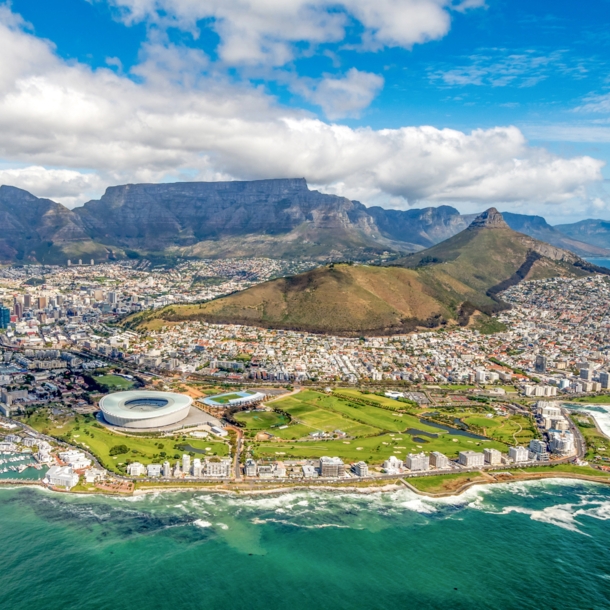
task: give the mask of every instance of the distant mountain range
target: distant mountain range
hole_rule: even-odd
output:
[[[462,215],[450,205],[402,211],[365,206],[359,202],[310,190],[304,179],[280,179],[275,180],[122,185],[108,188],[100,200],[94,200],[72,210],[50,200],[38,198],[23,190],[8,186],[0,186],[0,222],[4,230],[0,235],[0,262],[65,263],[67,259],[100,260],[146,257],[230,257],[253,256],[347,260],[367,260],[384,252],[411,253],[432,246],[458,233],[468,226],[474,216]],[[505,218],[511,228],[583,256],[610,256],[610,230],[602,229],[603,221],[590,221],[553,228],[541,217],[506,213]]]
[[[232,323],[274,328],[359,336],[409,332],[419,327],[434,327],[442,324],[467,323],[475,311],[492,314],[506,307],[498,295],[501,291],[526,279],[537,279],[561,276],[578,277],[594,272],[610,273],[607,269],[596,268],[573,253],[534,239],[511,229],[498,211],[492,208],[473,220],[469,227],[435,246],[397,260],[386,266],[330,264],[296,276],[277,279],[222,298],[195,305],[175,305],[162,309],[135,314],[123,321],[128,327],[152,329],[175,322],[199,320],[215,323]]]

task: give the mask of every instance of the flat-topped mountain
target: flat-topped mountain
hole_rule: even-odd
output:
[[[594,267],[574,254],[513,231],[496,209],[492,208],[475,218],[467,229],[431,248],[405,257],[386,267],[360,265],[332,264],[292,277],[267,282],[229,296],[198,305],[172,306],[164,309],[133,316],[126,321],[127,325],[152,327],[185,320],[201,320],[209,322],[246,324],[270,328],[280,328],[356,336],[364,334],[392,334],[411,331],[418,326],[436,326],[458,320],[465,322],[474,310],[492,313],[506,307],[497,295],[502,290],[522,280],[559,276],[578,276],[597,271]]]
[[[379,207],[366,207],[359,202],[309,189],[305,179],[294,179],[218,182],[189,182],[166,184],[134,184],[109,187],[102,197],[72,210],[47,199],[41,199],[15,187],[1,187],[0,212],[12,233],[0,239],[0,261],[63,263],[68,259],[143,257],[227,257],[266,256],[276,258],[335,260],[367,260],[387,251],[400,254],[415,252],[445,240],[466,228],[474,218],[448,206],[403,210],[390,210]],[[539,217],[507,214],[505,220],[511,227],[582,255],[610,256],[609,250],[579,242],[560,233]]]

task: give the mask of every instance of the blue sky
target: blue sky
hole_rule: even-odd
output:
[[[539,213],[556,223],[590,216],[610,218],[610,34],[608,30],[609,0],[586,2],[504,0],[223,0],[13,0],[0,14],[12,58],[0,59],[0,106],[11,125],[0,142],[0,179],[73,206],[99,194],[106,185],[124,182],[193,179],[246,179],[303,175],[316,187],[374,204],[398,207],[450,204],[467,213],[491,204],[518,212]]]

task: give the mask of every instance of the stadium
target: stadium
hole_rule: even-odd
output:
[[[192,400],[189,396],[175,393],[152,391],[125,391],[108,394],[101,399],[99,405],[105,421],[113,425],[128,428],[144,429],[159,428],[175,424],[185,419],[189,414],[191,408]]]
[[[266,395],[260,392],[244,391],[239,391],[237,392],[222,394],[205,398],[200,400],[206,405],[217,408],[227,408],[245,406],[253,406],[265,401]]]

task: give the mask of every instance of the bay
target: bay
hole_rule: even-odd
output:
[[[353,608],[462,609],[606,609],[610,607],[610,487],[574,481],[549,480],[473,488],[457,498],[426,499],[408,490],[371,494],[301,491],[268,496],[243,496],[196,493],[160,494],[127,499],[62,494],[31,488],[0,488],[0,609],[44,609],[182,610],[228,608],[309,610]]]

